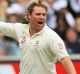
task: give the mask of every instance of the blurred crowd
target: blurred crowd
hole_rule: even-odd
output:
[[[79,54],[80,52],[80,0],[39,0],[42,1],[43,4],[47,5],[48,9],[47,16],[47,20],[46,22],[49,27],[53,30],[58,33],[61,38],[63,39],[66,46],[67,50],[69,54]],[[25,16],[27,11],[27,8],[30,3],[36,1],[34,2],[38,2],[38,0],[0,0],[0,21],[14,23],[28,23],[28,21],[27,21]],[[15,56],[19,56],[20,55],[18,42],[14,39],[3,35],[1,33],[0,35],[0,56],[7,55]]]

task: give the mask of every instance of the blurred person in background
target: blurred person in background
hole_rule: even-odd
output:
[[[57,27],[53,30],[56,31],[61,38],[65,41],[65,34],[66,32],[69,27],[69,25],[67,23],[66,19],[62,16],[58,16],[56,23],[57,21],[57,26],[56,24]]]
[[[25,16],[25,8],[27,4],[27,0],[16,0],[16,2],[15,3],[13,3],[7,8],[6,12],[7,12],[7,15],[15,19],[12,20],[12,23],[14,21],[14,22],[20,22],[23,23],[25,21],[25,17],[24,17]],[[17,20],[18,17],[20,18]],[[13,15],[14,17],[12,17]],[[20,17],[19,16],[20,16]],[[16,18],[17,17],[17,18]],[[9,21],[8,22],[9,22]],[[11,21],[10,22],[11,22]]]
[[[17,14],[8,14],[7,17],[7,22],[14,23],[19,23],[20,21],[19,15]]]
[[[4,45],[5,55],[8,56],[20,56],[19,46],[17,41],[13,38],[12,37],[4,36],[5,41]],[[11,13],[13,14],[7,14],[7,22],[11,23],[15,23],[13,24],[18,23],[23,23],[23,21],[20,15],[15,13]]]
[[[76,17],[75,21],[76,23],[75,24],[75,28],[77,32],[79,40],[80,43],[80,15]]]
[[[11,4],[11,5],[7,10],[8,13],[11,13],[9,12],[14,13],[20,14],[24,16],[25,14],[25,9],[27,8],[30,3],[35,2],[36,2],[37,4],[38,0],[16,0],[16,2]]]
[[[5,55],[6,56],[20,56],[19,46],[17,41],[13,38],[12,37],[4,36],[4,38],[5,44],[4,42],[3,47]],[[23,21],[21,17],[22,16],[18,14],[11,11],[7,12],[7,13],[6,17],[7,15],[6,19],[7,18],[6,22],[11,23],[23,23]],[[14,10],[13,9],[13,11],[14,11]]]
[[[76,15],[80,14],[80,0],[68,0],[70,5],[70,7],[75,16],[78,16]]]
[[[57,16],[60,16],[64,17],[66,20],[66,21],[70,27],[74,27],[75,23],[75,20],[73,16],[70,11],[69,11],[67,7],[68,7],[68,0],[56,0],[53,6],[53,7],[57,14]],[[58,18],[59,17],[57,17],[57,18]],[[56,21],[56,23],[57,23],[57,22]]]
[[[24,23],[28,23],[27,19],[26,21],[25,13],[27,8],[30,3],[35,2],[36,2],[37,4],[38,0],[16,0],[16,2],[11,4],[7,9],[7,11],[6,11],[8,16],[11,16],[15,14],[18,16],[16,17],[19,17],[18,21],[16,21],[16,18],[15,20],[13,18],[12,23],[13,21],[13,20],[16,22],[20,22],[26,24]],[[9,22],[12,22],[10,21],[6,20]]]
[[[20,55],[19,46],[15,41],[11,41],[5,40],[5,43],[3,44],[3,48],[5,56],[18,56],[19,58]]]
[[[27,0],[16,0],[16,3],[12,3],[10,7],[8,8],[7,12],[8,12],[13,11],[13,13],[22,14],[24,15],[25,11],[26,3],[27,5]],[[11,13],[12,13],[12,12],[11,12]]]
[[[64,7],[59,10],[59,14],[57,15],[62,16],[66,19],[66,21],[70,27],[74,28],[75,26],[75,19],[71,12],[69,11],[67,7]]]
[[[80,44],[76,30],[72,28],[70,28],[66,31],[65,36],[66,34],[66,39],[68,51],[68,53],[80,53]],[[72,52],[69,52],[70,51]]]
[[[18,56],[19,58],[20,55],[19,46],[17,42],[13,39],[13,41],[9,36],[9,39],[5,39],[5,37],[1,32],[0,35],[0,57],[5,56]],[[10,39],[12,40],[9,40]]]
[[[42,3],[48,6],[47,18],[46,22],[48,26],[52,29],[55,29],[56,27],[56,20],[57,16],[56,16],[54,7],[53,6],[56,1],[57,0],[43,0]]]
[[[13,26],[13,23],[8,23],[0,22],[0,31],[4,34],[11,37],[15,38],[19,43],[21,53],[20,62],[20,74],[56,74],[56,71],[55,64],[57,60],[62,63],[62,64],[66,70],[68,74],[76,74],[75,68],[74,67],[69,57],[67,56],[69,56],[66,50],[62,39],[52,30],[45,24],[47,12],[47,7],[44,5],[40,3],[31,3],[30,6],[29,5],[27,12],[28,10],[26,17],[28,18],[29,22],[29,24],[27,24],[15,23]]]
[[[11,3],[10,0],[0,0],[0,21],[6,21],[6,11],[8,7]]]
[[[75,25],[75,20],[73,16],[70,11],[69,11],[67,7],[68,3],[68,0],[44,0],[42,1],[44,5],[45,3],[48,7],[47,17],[47,21],[46,21],[48,26],[52,29],[54,29],[58,26],[56,26],[57,24],[56,19],[57,21],[58,15],[59,15],[63,16],[63,18],[64,16],[67,22],[70,26],[70,27],[74,27]]]

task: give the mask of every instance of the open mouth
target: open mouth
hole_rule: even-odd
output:
[[[38,22],[38,24],[43,24],[43,22]]]

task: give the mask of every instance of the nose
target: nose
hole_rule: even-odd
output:
[[[45,19],[45,17],[42,13],[39,18],[41,19]]]

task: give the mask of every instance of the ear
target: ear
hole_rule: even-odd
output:
[[[27,19],[30,20],[31,16],[31,14],[29,13],[27,13]]]

